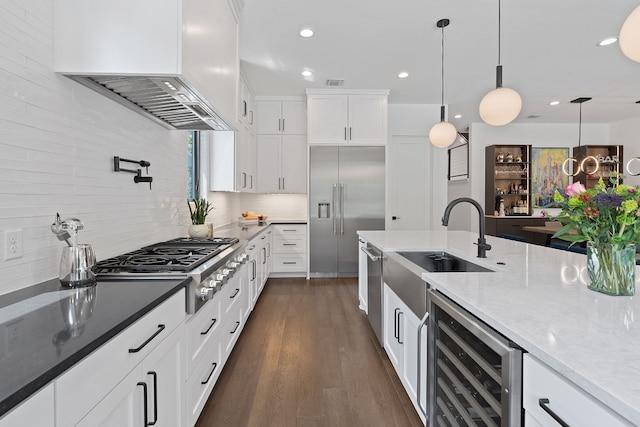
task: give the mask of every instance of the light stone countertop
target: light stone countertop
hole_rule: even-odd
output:
[[[488,236],[487,240],[492,246],[485,259],[477,258],[477,234],[463,231],[358,231],[360,237],[385,252],[420,250],[442,250],[497,271],[492,273],[428,273],[396,254],[387,254],[399,260],[439,291],[501,333],[635,425],[640,425],[640,296],[628,297],[614,297],[588,290],[586,284],[588,280],[585,255]],[[640,281],[640,272],[636,266],[636,281]]]

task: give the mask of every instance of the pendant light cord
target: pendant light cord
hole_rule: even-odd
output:
[[[444,106],[444,53],[444,26],[441,28],[442,32],[442,38],[441,45],[442,49],[441,58],[441,80],[442,84],[441,89],[441,105]]]
[[[501,0],[498,0],[498,4],[499,8],[498,13],[498,65],[501,65]]]
[[[580,103],[579,114],[579,132],[578,147],[580,150],[581,144],[581,131],[582,113],[582,103]]]

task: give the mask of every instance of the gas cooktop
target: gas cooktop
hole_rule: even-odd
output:
[[[97,271],[98,275],[125,273],[189,272],[240,240],[236,238],[195,238],[185,237],[158,243],[121,255],[101,261],[97,263]]]

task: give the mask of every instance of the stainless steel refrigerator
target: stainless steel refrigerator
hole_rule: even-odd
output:
[[[383,230],[385,222],[385,147],[311,146],[309,176],[310,277],[353,277],[358,275],[358,263],[359,255],[357,230]]]

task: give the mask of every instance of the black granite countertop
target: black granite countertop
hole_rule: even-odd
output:
[[[184,287],[188,281],[184,277],[162,280],[100,280],[93,286],[78,288],[62,287],[60,281],[56,279],[0,296],[0,417],[69,368]]]

